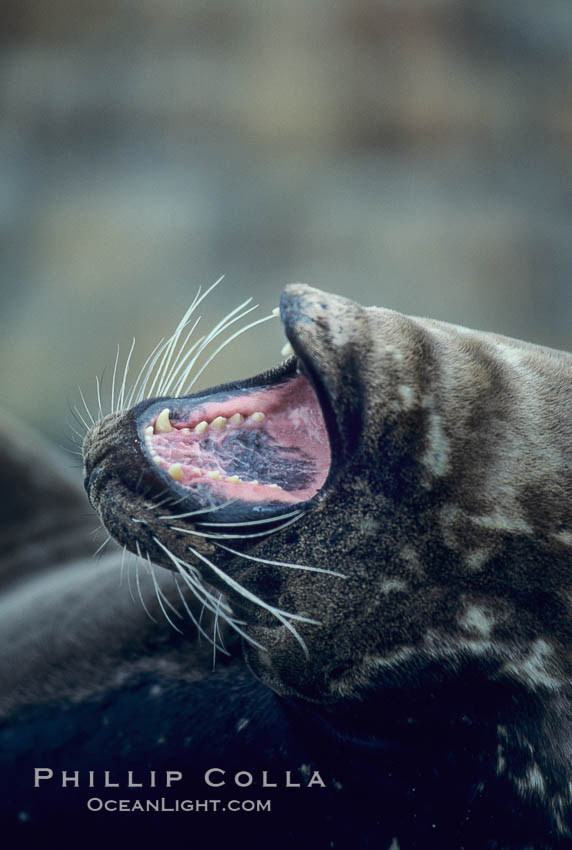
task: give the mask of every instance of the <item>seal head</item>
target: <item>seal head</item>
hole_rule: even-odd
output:
[[[195,396],[153,399],[98,423],[85,442],[86,487],[91,501],[111,533],[125,546],[169,568],[187,571],[212,600],[212,587],[227,597],[231,624],[241,624],[247,663],[258,678],[281,695],[301,698],[336,714],[342,706],[385,705],[387,724],[400,722],[390,704],[404,695],[419,713],[431,693],[437,706],[443,688],[470,686],[479,690],[477,714],[494,728],[496,773],[507,776],[519,794],[545,806],[561,834],[566,834],[571,808],[572,713],[570,642],[572,531],[572,356],[515,340],[359,304],[294,283],[281,296],[280,316],[294,355],[278,369]]]

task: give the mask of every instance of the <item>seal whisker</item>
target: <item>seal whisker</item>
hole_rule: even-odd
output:
[[[209,644],[212,640],[211,636],[203,629],[200,620],[197,619],[192,612],[185,598],[178,581],[178,577],[173,571],[172,577],[186,612],[189,618],[200,634],[208,640]],[[222,644],[216,648],[227,655],[231,655]],[[201,609],[203,613],[205,609],[204,603]]]
[[[266,559],[240,552],[217,542],[216,546],[244,559],[251,560],[259,563],[290,568],[295,569],[326,574],[344,579],[348,577],[339,572],[323,568],[280,561]]]
[[[219,334],[223,332],[233,323],[243,318],[255,309],[255,306],[245,310],[243,309],[253,300],[250,298],[235,308],[218,322],[205,337],[201,338],[198,349],[192,358],[187,364],[173,392],[173,397],[178,397],[184,393],[187,380],[198,359],[208,346]],[[193,384],[196,379],[204,370],[204,365],[193,379]],[[184,362],[192,352],[188,352],[184,357],[180,365],[181,367]],[[244,310],[244,312],[235,316],[240,310]],[[171,380],[169,386],[174,382]],[[192,387],[192,382],[188,387]]]
[[[133,338],[129,352],[126,361],[121,385],[118,396],[117,405],[117,412],[124,409],[124,403],[127,379],[129,371],[131,360],[135,346],[135,338]]]
[[[163,600],[171,609],[175,615],[182,619],[183,615],[178,611],[163,593],[157,582],[151,562],[148,553],[144,559],[139,546],[137,546],[141,561],[147,564],[148,570],[153,583],[154,593],[161,608],[163,614],[168,623],[179,633],[183,633],[172,621],[168,615],[163,604]],[[143,607],[149,619],[156,623],[158,621],[150,614],[143,597],[139,579],[138,561],[136,561],[136,577],[139,596]]]
[[[152,384],[149,393],[161,396],[166,394],[162,388],[167,378],[172,374],[168,371],[173,354],[182,333],[189,323],[191,314],[194,310],[197,303],[196,297],[191,307],[186,312],[173,333],[166,341],[161,351],[162,359],[158,367]],[[181,348],[183,348],[192,333],[196,328],[201,319],[200,315],[195,321],[191,330],[187,335],[185,342]],[[180,356],[176,355],[175,366]]]
[[[157,620],[152,616],[148,609],[143,596],[140,583],[139,568],[139,560],[143,561],[143,558],[140,547],[138,541],[136,545],[138,556],[135,562],[135,569],[137,589],[142,606],[145,612],[151,621],[156,624]]]
[[[78,386],[79,393],[85,409],[87,413],[89,419],[92,425],[95,425],[95,419],[92,414],[87,404],[82,390],[80,386]]]
[[[76,450],[72,449],[68,447],[63,447],[63,449],[66,453],[74,455],[76,457],[82,458],[83,454],[81,450],[80,449]],[[79,446],[80,444],[76,442],[74,441],[76,440],[71,440],[71,441],[74,445]],[[74,463],[74,467],[76,466]]]
[[[116,413],[115,400],[115,388],[117,372],[118,365],[120,353],[120,346],[118,345],[112,374],[111,393],[111,413]]]
[[[184,519],[190,517],[200,515],[206,513],[213,513],[218,510],[228,507],[237,501],[236,499],[230,499],[220,505],[212,507],[209,506],[181,514],[161,515],[157,518],[163,520]],[[161,507],[163,505],[157,505],[157,508]],[[201,525],[205,525],[208,523],[201,523]]]
[[[202,295],[200,286],[194,300],[181,319],[172,335],[167,339],[164,349],[163,358],[158,368],[154,379],[149,391],[149,395],[153,394],[156,386],[158,387],[157,394],[162,396],[161,388],[164,378],[165,373],[170,363],[173,353],[181,334],[189,322],[191,316],[196,308],[222,280],[223,276],[213,283]]]
[[[215,540],[220,539],[251,539],[270,535],[278,532],[288,527],[297,521],[300,517],[296,516],[273,529],[267,530],[261,532],[240,534],[226,534],[228,533],[217,534],[182,528],[178,526],[170,526],[171,530],[194,536],[197,536]]]
[[[87,423],[83,416],[80,412],[76,405],[74,406],[72,412],[76,416],[79,421],[85,428],[85,434],[89,431],[91,426]]]
[[[81,432],[77,430],[68,417],[67,426],[68,428],[77,438],[79,442],[76,442],[75,438],[70,438],[71,444],[81,447],[83,443],[85,436],[85,432]],[[70,407],[70,412],[73,418],[78,425],[82,424],[78,418],[75,411]]]
[[[122,551],[120,566],[120,587],[124,586],[123,585],[124,579],[125,561],[126,557],[128,551],[126,546],[124,544]]]
[[[157,365],[160,358],[164,359],[172,337],[162,338],[152,353],[153,356],[138,395],[137,401],[140,401],[147,397],[151,397],[159,393],[155,389],[161,370],[161,364]],[[150,380],[152,383],[147,391],[147,386]],[[151,358],[148,358],[145,365],[148,363]],[[201,337],[198,342],[203,338]]]
[[[98,420],[102,419],[104,415],[103,411],[101,393],[101,384],[100,380],[98,376],[96,376],[96,388],[97,392],[98,410]]]
[[[219,604],[222,596],[223,595],[219,593],[214,619],[213,628],[213,637],[212,641],[213,651],[213,657],[212,670],[214,671],[216,667],[216,658],[217,636],[220,638],[219,619]]]
[[[162,545],[158,539],[154,538],[156,542],[160,545],[169,556],[181,574],[185,582],[202,604],[214,613],[214,597],[207,588],[203,585],[200,574],[196,567],[185,562],[181,562],[172,552]],[[229,616],[232,614],[232,608],[224,601],[218,604],[227,611]],[[185,568],[180,568],[182,563]]]
[[[154,540],[166,553],[174,563],[183,579],[194,592],[197,588],[189,581],[190,577],[187,572],[195,570],[193,566],[186,561],[179,558],[172,553],[155,537]],[[248,642],[252,645],[263,651],[267,651],[265,647],[258,642],[240,628],[241,621],[235,619],[225,614],[224,617],[225,621],[239,634]],[[208,601],[203,602],[204,606],[210,610],[214,611],[211,600],[212,598],[209,593]],[[199,588],[204,592],[204,586]]]
[[[182,630],[172,621],[163,603],[163,599],[178,617],[183,618],[179,611],[178,613],[176,610],[162,592],[158,584],[148,553],[145,553],[146,557],[146,560],[154,588],[156,597],[158,601],[162,612],[165,618],[175,631],[181,634],[183,634]]]
[[[309,652],[304,641],[295,628],[288,620],[288,618],[317,625],[320,625],[319,621],[296,614],[284,611],[269,604],[234,580],[209,559],[197,550],[192,547],[188,547],[189,551],[196,557],[212,569],[219,578],[230,587],[251,602],[266,610],[273,615],[289,630],[300,645],[306,657],[309,657]]]
[[[133,592],[131,581],[131,563],[133,563],[133,560],[127,560],[127,567],[126,571],[127,577],[127,582],[129,594],[134,605],[137,605]],[[138,557],[134,554],[135,565]],[[138,579],[138,573],[136,567],[136,575]]]
[[[201,526],[226,527],[239,527],[271,523],[294,516],[301,516],[303,512],[299,510],[295,510],[287,513],[277,515],[269,518],[246,521],[224,522],[198,522],[197,524]],[[196,511],[187,515],[190,516],[207,510],[215,511],[218,508],[209,509],[207,508],[200,511]],[[185,515],[169,517],[173,519],[183,518]],[[225,507],[228,503],[223,504],[218,507]]]
[[[173,613],[177,617],[182,620],[185,617],[181,613],[168,598],[160,587],[157,582],[156,589],[158,593],[163,600],[165,604]],[[152,562],[148,553],[147,552],[146,558],[150,571],[153,577],[155,577],[155,571],[154,566]]]
[[[172,494],[165,489],[153,497],[153,510],[158,510],[162,508],[168,504],[173,504],[173,503]],[[181,499],[177,499],[174,504],[178,504]]]
[[[241,328],[230,336],[222,343],[218,346],[201,367],[190,383],[187,386],[185,391],[189,392],[203,372],[217,355],[231,342],[239,336],[256,326],[270,320],[274,317],[271,315],[256,320]],[[251,312],[251,310],[245,312],[241,318],[249,312]],[[256,308],[253,306],[252,310]]]
[[[179,349],[169,372],[163,379],[157,391],[159,395],[170,395],[170,389],[184,365],[197,346],[201,347],[191,362],[186,367],[183,377],[179,379],[179,387],[183,384],[187,376],[194,365],[197,358],[211,341],[231,324],[228,320],[252,301],[251,297],[229,313],[214,326],[206,337],[202,337],[187,350],[188,341],[202,317],[198,318]],[[188,323],[188,319],[199,301],[195,300],[178,326],[171,339],[175,345],[182,331]],[[176,389],[173,394],[176,398],[180,394]],[[210,288],[200,300],[210,293]],[[219,283],[222,277],[211,288],[211,289]]]
[[[98,556],[99,554],[111,540],[113,536],[109,535],[106,538],[93,554],[94,558]]]
[[[145,360],[131,389],[127,401],[127,407],[131,407],[134,402],[139,402],[145,398],[145,389],[148,381],[152,373],[156,363],[164,348],[165,342],[164,336],[157,344]],[[136,392],[138,392],[137,398],[134,397]],[[142,385],[139,387],[140,381]]]
[[[195,321],[180,347],[175,359],[157,392],[160,395],[172,395],[169,391],[178,374],[184,366],[185,362],[190,358],[193,353],[205,341],[205,336],[201,336],[189,347],[189,343],[192,336],[201,320],[200,315]]]
[[[102,522],[100,521],[97,527],[90,531],[89,533],[91,537],[93,537],[103,531],[105,533],[106,529]]]

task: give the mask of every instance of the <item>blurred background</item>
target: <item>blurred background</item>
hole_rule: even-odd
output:
[[[187,0],[2,0],[0,34],[0,394],[1,404],[65,445],[70,405],[78,403],[78,384],[94,405],[96,374],[108,389],[118,342],[125,356],[135,335],[139,364],[161,336],[169,334],[199,288],[227,275],[201,309],[204,330],[250,295],[261,305],[260,316],[274,308],[284,283],[299,280],[372,304],[508,334],[560,348],[571,348],[572,308],[572,2],[564,0]],[[222,354],[202,378],[202,386],[255,373],[278,361],[283,341],[276,322],[257,328]]]

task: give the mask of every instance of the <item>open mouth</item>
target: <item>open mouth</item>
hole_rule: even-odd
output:
[[[324,484],[330,467],[330,453],[326,427],[316,397],[306,377],[295,374],[278,383],[245,390],[237,389],[235,393],[216,392],[203,399],[173,400],[167,408],[160,402],[147,409],[140,420],[146,454],[184,491],[200,494],[205,487],[227,500],[237,498],[250,502],[264,502],[278,499],[282,503],[297,503],[312,498]]]
[[[158,492],[167,489],[179,512],[198,512],[197,521],[204,522],[211,515],[217,524],[261,520],[283,515],[285,509],[301,507],[312,500],[326,485],[332,469],[331,432],[336,424],[318,401],[320,383],[308,359],[295,354],[280,366],[254,378],[224,385],[187,397],[154,399],[139,403],[132,412],[139,447],[156,482],[154,489]]]

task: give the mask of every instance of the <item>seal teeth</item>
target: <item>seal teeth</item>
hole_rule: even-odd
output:
[[[220,430],[225,428],[227,423],[227,418],[222,416],[217,416],[210,424],[211,428]]]
[[[226,482],[234,484],[242,483],[242,479],[238,476],[237,475],[233,475],[226,478]]]
[[[244,421],[244,417],[243,415],[239,413],[235,413],[228,419],[228,423],[231,425],[239,425],[243,423]]]
[[[219,470],[211,470],[206,473],[206,474],[209,479],[218,480],[223,480],[223,477]]]
[[[155,449],[153,445],[153,436],[154,430],[152,424],[144,429],[144,439],[146,448],[151,457],[156,463],[160,463],[160,458]]]
[[[285,358],[294,355],[294,351],[290,342],[288,341],[283,347],[281,350],[281,356]]]
[[[251,417],[251,420],[257,423],[258,423],[262,422],[265,418],[265,414],[262,412],[254,412]]]
[[[208,422],[204,420],[200,422],[194,427],[195,434],[196,433],[200,435],[204,434],[208,428]]]
[[[168,433],[173,431],[173,429],[169,417],[171,411],[167,408],[162,410],[156,420],[155,425],[155,433]]]
[[[168,473],[174,480],[179,481],[183,479],[183,471],[182,467],[180,463],[177,463],[170,465],[168,469]]]

